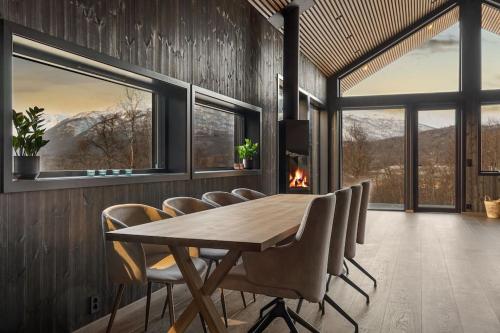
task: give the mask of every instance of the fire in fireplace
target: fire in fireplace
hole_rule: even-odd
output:
[[[289,187],[292,188],[307,188],[309,187],[308,183],[308,179],[306,175],[305,174],[305,170],[304,170],[300,168],[296,168],[294,171],[290,172],[289,177]]]

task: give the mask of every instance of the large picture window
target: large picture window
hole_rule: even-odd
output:
[[[342,186],[350,186],[359,183],[364,180],[371,179],[373,188],[370,200],[370,208],[391,209],[403,209],[404,199],[404,186],[405,126],[405,109],[396,109],[358,110],[342,110]]]
[[[45,109],[45,138],[50,142],[40,151],[42,172],[72,170],[103,169],[153,169],[153,102],[154,96],[152,92],[112,82],[18,57],[13,57],[13,107],[18,112],[36,105]]]
[[[13,170],[20,150],[12,148],[13,138],[16,133],[12,120],[12,113],[5,111],[3,121],[6,129],[3,133],[4,149],[2,179],[5,192],[153,182],[169,180],[190,179],[189,134],[190,84],[176,80],[34,31],[18,30],[18,26],[6,24],[4,31],[3,58],[8,59],[0,64],[5,96],[1,101],[4,110],[14,110],[19,113],[35,107],[43,108],[44,139],[49,142],[38,151],[40,166],[38,179],[19,179]]]

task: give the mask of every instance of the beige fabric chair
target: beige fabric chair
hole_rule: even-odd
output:
[[[172,216],[179,216],[194,213],[214,208],[216,207],[204,201],[195,198],[189,197],[173,197],[165,200],[162,205],[163,210],[167,213]]]
[[[253,200],[263,198],[267,196],[263,193],[259,192],[255,190],[244,188],[240,188],[236,189],[233,189],[231,193],[245,200]]]
[[[362,190],[362,194],[361,198],[358,222],[357,230],[356,239],[357,244],[365,244],[365,239],[366,227],[368,206],[369,202],[371,182],[369,180],[361,182]],[[346,259],[350,262],[369,278],[373,281],[375,289],[377,286],[377,280],[365,269],[354,259],[355,254],[355,250],[353,251],[349,251],[348,255],[346,255]],[[355,248],[356,244],[351,244]]]
[[[153,282],[167,286],[167,297],[162,314],[163,318],[168,303],[171,324],[175,321],[174,314],[172,288],[174,284],[180,284],[184,283],[183,277],[176,263],[167,246],[114,241],[105,241],[105,246],[108,274],[111,281],[118,284],[119,286],[106,332],[110,332],[125,286],[131,284],[147,284],[147,295],[145,329],[147,331],[151,295]],[[102,225],[103,237],[106,232],[170,218],[172,216],[153,207],[140,204],[125,204],[109,207],[102,212]],[[193,262],[199,274],[204,274],[207,268],[206,264],[202,259],[193,257]],[[190,249],[191,256],[197,254],[197,249]]]
[[[214,206],[204,201],[195,198],[187,197],[175,197],[164,200],[162,207],[164,211],[173,216],[179,216],[215,208]],[[206,273],[205,280],[208,278],[211,268],[213,264],[218,265],[228,251],[223,249],[215,249],[201,248],[199,251],[199,257],[208,261],[208,268]],[[227,327],[227,316],[224,293],[221,288],[221,304],[225,323]],[[241,293],[242,300],[245,308],[247,307],[246,300],[242,291]],[[254,299],[255,301],[255,294]]]
[[[227,192],[221,191],[215,191],[211,192],[208,192],[204,194],[203,193],[202,200],[216,207],[220,207],[239,203],[246,201],[246,200],[235,195]]]
[[[319,332],[285,305],[283,298],[298,299],[302,298],[311,302],[319,302],[323,299],[325,292],[325,280],[328,262],[328,255],[335,203],[335,194],[330,194],[313,199],[305,213],[299,229],[293,241],[283,246],[277,246],[260,253],[246,252],[242,254],[243,263],[232,269],[220,285],[224,288],[263,294],[277,298],[273,302],[274,307],[248,331],[253,333],[262,332],[276,317],[282,317],[292,332],[297,332],[293,323],[292,318],[312,332]]]

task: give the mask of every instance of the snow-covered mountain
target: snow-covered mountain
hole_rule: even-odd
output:
[[[381,115],[379,116],[374,116],[374,113],[370,113],[370,116],[354,115],[354,112],[343,115],[343,123],[342,125],[344,129],[351,127],[355,122],[363,128],[368,136],[368,140],[372,141],[396,137],[404,136],[405,128],[405,124],[404,120],[393,117],[389,117]],[[433,127],[421,124],[418,130],[423,131],[433,129]]]

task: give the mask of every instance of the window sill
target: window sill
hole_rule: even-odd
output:
[[[480,171],[479,174],[479,176],[500,176],[500,171]]]
[[[200,171],[194,171],[192,177],[193,179],[214,178],[222,177],[237,176],[241,176],[260,175],[262,174],[261,169],[251,169],[249,170],[222,170]]]
[[[190,176],[186,173],[152,173],[150,174],[134,174],[129,176],[125,175],[114,176],[110,175],[106,176],[78,176],[72,177],[40,178],[33,180],[15,180],[7,181],[4,185],[4,192],[21,192],[78,188],[107,186],[133,184],[148,183],[165,181],[184,180],[188,180]]]

